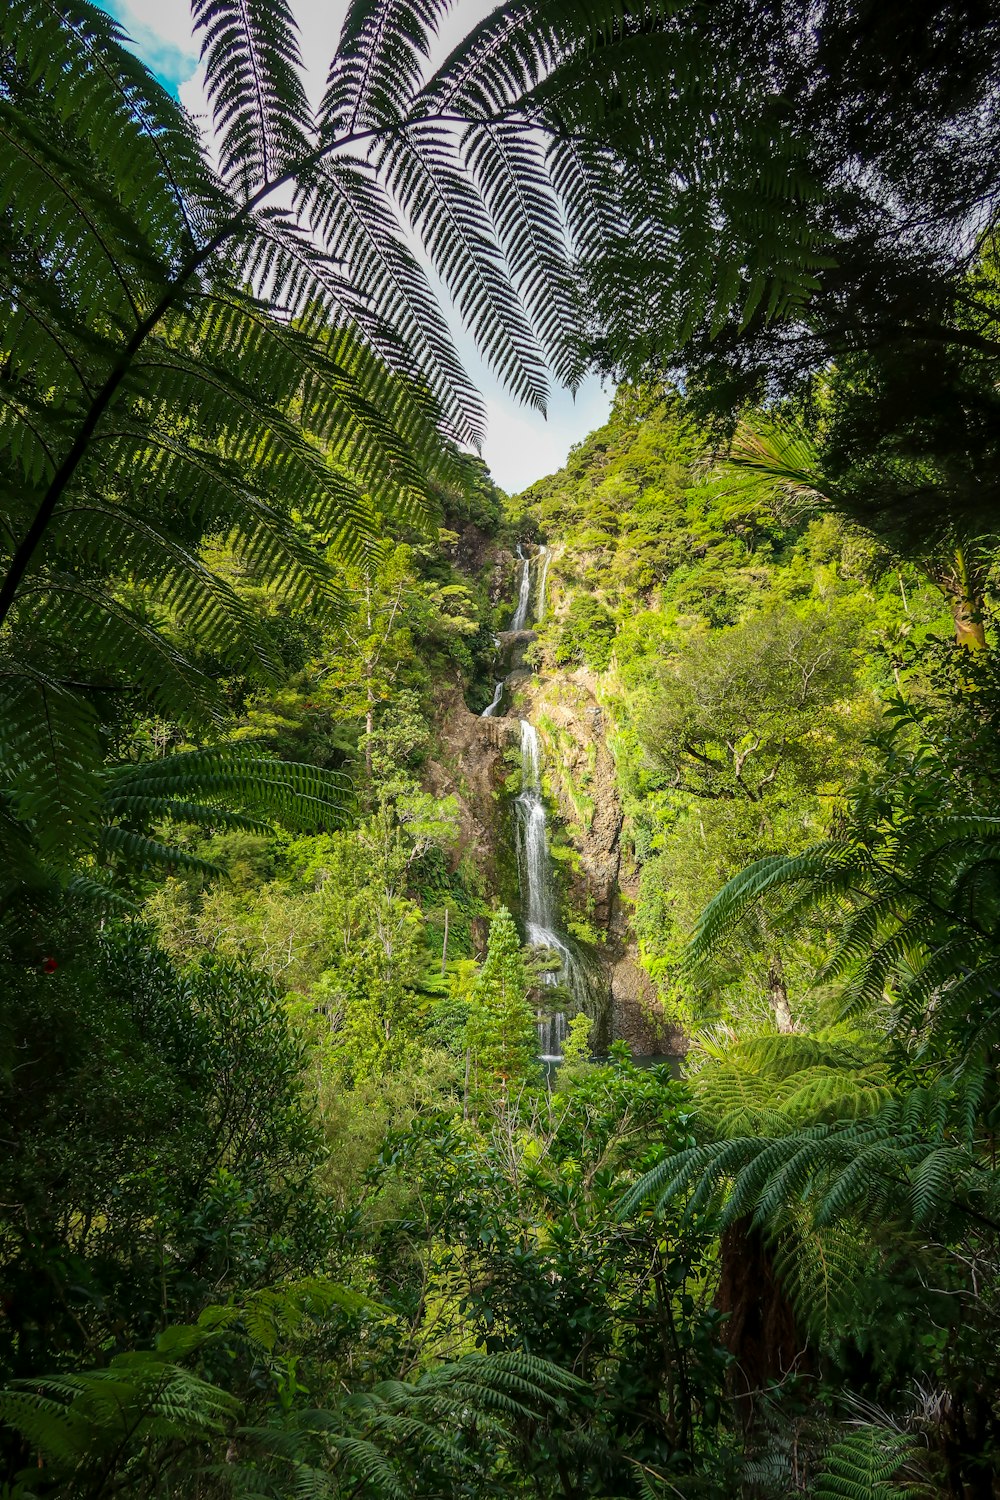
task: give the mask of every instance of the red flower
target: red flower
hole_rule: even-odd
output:
[[[45,974],[53,974],[58,969],[58,963],[54,957],[48,956],[42,959],[41,967]]]

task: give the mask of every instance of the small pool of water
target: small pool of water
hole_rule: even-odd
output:
[[[656,1067],[665,1067],[673,1078],[680,1077],[684,1058],[673,1055],[638,1055],[631,1058],[632,1066],[641,1069],[650,1069]],[[563,1061],[561,1056],[542,1055],[540,1058],[546,1077],[551,1078]],[[596,1065],[605,1065],[611,1061],[609,1054],[591,1056],[589,1060]]]

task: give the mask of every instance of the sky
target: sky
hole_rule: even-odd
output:
[[[596,378],[589,379],[574,396],[556,387],[552,392],[546,417],[513,399],[479,358],[471,339],[456,329],[459,351],[487,406],[488,430],[483,454],[498,485],[512,494],[562,466],[571,447],[607,419],[612,397],[611,387],[603,388]],[[125,28],[137,54],[195,116],[206,117],[207,110],[197,46],[192,37],[189,0],[98,0]],[[302,55],[306,61],[306,86],[312,101],[318,102],[338,34],[343,5],[336,0],[290,0],[301,32]],[[441,56],[492,7],[491,0],[456,0],[439,39]]]

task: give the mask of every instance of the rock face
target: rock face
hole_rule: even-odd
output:
[[[519,705],[537,725],[544,749],[546,777],[576,858],[567,882],[570,905],[585,915],[601,940],[592,947],[610,998],[610,1031],[613,1038],[625,1040],[635,1055],[682,1055],[686,1048],[685,1034],[665,1020],[652,982],[638,961],[638,952],[628,921],[628,904],[637,878],[621,842],[623,815],[618,797],[614,759],[606,741],[604,713],[595,695],[593,679],[583,670],[572,673],[529,678],[519,685]]]
[[[428,789],[436,798],[455,796],[459,820],[459,838],[451,857],[453,869],[467,857],[481,873],[488,886],[506,896],[506,873],[509,857],[501,805],[505,775],[504,751],[519,742],[517,721],[500,717],[483,718],[471,713],[466,706],[460,684],[446,681],[437,685],[435,720],[439,747],[436,756],[426,764],[423,775]]]
[[[639,964],[634,944],[627,942],[611,969],[611,1028],[614,1037],[625,1041],[635,1056],[683,1056],[687,1049],[687,1038],[681,1029],[664,1019],[661,1002],[657,999],[652,981]]]

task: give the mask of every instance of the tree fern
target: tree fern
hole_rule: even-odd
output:
[[[330,1488],[316,1493],[335,1495],[350,1489],[405,1500],[415,1493],[437,1492],[435,1474],[459,1483],[464,1470],[475,1472],[477,1445],[503,1438],[513,1421],[532,1421],[551,1411],[580,1388],[576,1378],[543,1360],[515,1352],[490,1356],[470,1355],[411,1380],[390,1380],[347,1394],[334,1408],[296,1412],[280,1433],[262,1429],[246,1430],[244,1437],[284,1463],[284,1473],[313,1485],[324,1475]],[[284,1475],[280,1466],[265,1494],[279,1496]]]
[[[823,913],[832,924],[833,946],[818,982],[842,982],[845,1013],[868,1009],[891,991],[900,1030],[920,1038],[923,1050],[973,1068],[993,1041],[1000,1016],[996,1004],[997,944],[1000,933],[1000,820],[991,816],[928,812],[921,797],[909,807],[904,799],[896,810],[870,824],[863,796],[851,831],[792,857],[772,856],[751,865],[725,886],[703,914],[691,946],[691,963],[700,964],[727,934],[765,901],[789,927],[809,909]]]
[[[776,1278],[802,1332],[821,1346],[838,1332],[857,1327],[858,1286],[890,1273],[904,1260],[912,1267],[928,1259],[933,1243],[1000,1225],[1000,1184],[990,1162],[988,1137],[976,1125],[985,1082],[981,1072],[919,1088],[900,1089],[881,1060],[865,1056],[858,1043],[790,1035],[739,1039],[729,1047],[703,1043],[691,1079],[695,1130],[702,1140],[662,1160],[625,1194],[620,1211],[628,1216],[646,1204],[663,1211],[683,1198],[689,1220],[711,1210],[723,1231],[751,1226],[766,1244]]]
[[[850,1431],[833,1443],[826,1454],[822,1467],[810,1491],[819,1500],[917,1500],[928,1493],[925,1488],[908,1485],[899,1478],[900,1472],[917,1447],[912,1437],[889,1428],[865,1424]]]
[[[808,1202],[815,1225],[822,1227],[849,1218],[893,1219],[944,1235],[951,1225],[966,1229],[979,1223],[993,1228],[1000,1220],[1000,1187],[983,1144],[966,1134],[968,1116],[962,1093],[949,1083],[911,1090],[891,1099],[869,1117],[807,1126],[776,1136],[743,1136],[704,1142],[665,1159],[630,1189],[622,1208],[629,1213],[647,1197],[663,1204],[682,1192],[690,1192],[689,1214],[716,1202],[724,1226],[748,1214],[760,1226],[778,1218],[788,1204]]]
[[[191,825],[209,830],[235,829],[267,834],[277,823],[294,829],[324,830],[342,823],[350,800],[351,786],[341,774],[269,757],[245,743],[170,754],[158,760],[131,766],[104,767],[95,729],[72,718],[66,727],[62,758],[73,756],[73,774],[85,779],[80,787],[95,798],[89,826],[80,831],[70,819],[52,827],[44,818],[36,821],[48,838],[33,837],[36,820],[28,797],[17,807],[18,818],[8,818],[0,848],[0,911],[24,885],[36,893],[53,884],[58,866],[53,864],[53,836],[61,836],[78,856],[86,852],[89,862],[66,883],[71,891],[87,901],[124,910],[130,902],[108,877],[119,874],[136,875],[156,869],[181,869],[221,875],[220,868],[180,842],[170,842],[170,830]],[[55,755],[45,738],[35,752],[46,771]],[[64,796],[70,773],[57,780],[51,796]],[[38,796],[37,775],[26,778],[31,795]],[[7,924],[18,921],[16,905],[7,914]],[[79,844],[81,833],[88,839],[85,851]],[[91,758],[80,763],[89,747]],[[70,810],[78,815],[79,801]]]
[[[242,1307],[208,1307],[195,1325],[168,1326],[151,1350],[116,1355],[106,1368],[19,1382],[0,1392],[0,1418],[42,1457],[43,1467],[22,1473],[23,1494],[36,1493],[33,1481],[71,1483],[95,1495],[116,1490],[140,1462],[156,1473],[187,1483],[220,1477],[230,1492],[246,1498],[312,1494],[327,1500],[347,1492],[404,1500],[415,1494],[436,1494],[475,1467],[477,1443],[503,1439],[514,1421],[539,1418],[578,1391],[580,1382],[559,1367],[525,1354],[471,1355],[410,1380],[389,1380],[345,1393],[326,1408],[270,1409],[266,1426],[240,1425],[241,1405],[232,1395],[185,1365],[212,1345],[244,1346],[271,1358],[307,1315],[323,1317],[334,1307],[373,1309],[375,1305],[334,1284],[314,1279],[257,1293]],[[231,1460],[220,1466],[212,1455],[220,1436],[229,1442]]]
[[[863,457],[836,461],[835,442],[829,430],[830,421],[821,422],[818,435],[793,418],[768,412],[741,419],[728,458],[737,471],[749,471],[771,480],[786,506],[803,513],[825,505],[869,530],[902,555],[911,557],[946,598],[956,621],[956,639],[965,646],[983,646],[982,605],[991,559],[989,538],[982,535],[983,521],[975,502],[970,504],[967,491],[976,485],[974,457],[962,454],[968,472],[963,477],[961,460],[934,452],[933,444],[908,436],[898,439],[888,433],[882,453],[866,450]],[[841,435],[840,446],[863,446],[866,434],[859,437],[849,428],[851,404],[866,405],[870,399],[862,378],[854,391],[849,370],[831,384],[834,407],[838,396],[847,413],[847,440]]]
[[[11,1427],[46,1460],[39,1477],[44,1484],[49,1477],[83,1483],[99,1481],[105,1465],[118,1463],[129,1451],[179,1438],[191,1442],[213,1438],[231,1425],[240,1408],[232,1396],[175,1362],[148,1354],[117,1356],[107,1368],[51,1377],[39,1376],[0,1391],[0,1421]]]

